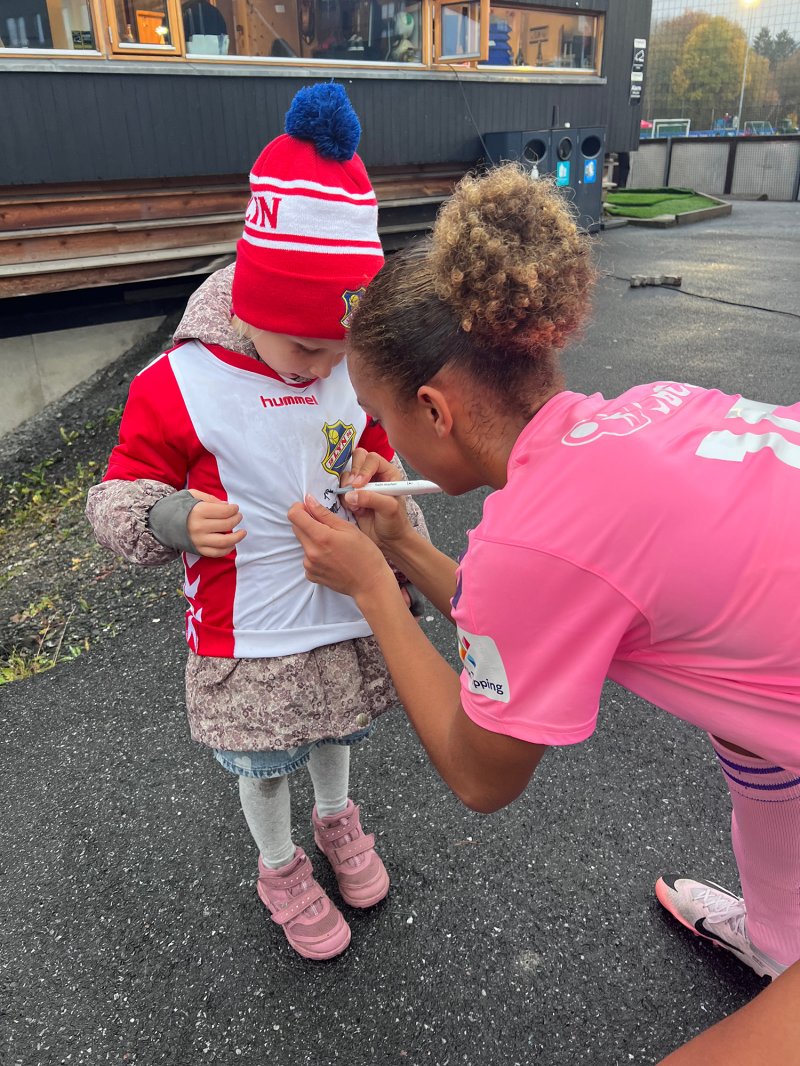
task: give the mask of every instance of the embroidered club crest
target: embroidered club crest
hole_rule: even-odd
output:
[[[340,420],[332,424],[324,423],[322,431],[326,438],[327,453],[321,464],[326,472],[339,478],[344,471],[351,458],[355,440],[355,428],[353,424],[347,425]]]
[[[365,288],[363,286],[356,290],[346,290],[341,294],[345,305],[345,312],[340,321],[342,325],[345,329],[349,329],[352,321],[352,317],[361,299],[365,293]]]

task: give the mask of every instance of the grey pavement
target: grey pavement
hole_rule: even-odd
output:
[[[109,641],[56,671],[0,689],[3,899],[0,929],[0,1061],[6,1066],[107,1063],[326,1066],[330,1064],[605,1066],[654,1062],[715,1020],[746,1002],[763,985],[752,973],[665,918],[653,897],[653,882],[662,871],[692,871],[736,888],[736,872],[728,841],[728,795],[707,742],[699,732],[610,684],[604,693],[598,732],[584,745],[549,752],[523,798],[491,817],[465,811],[438,780],[400,711],[385,717],[373,741],[354,754],[352,791],[377,837],[394,885],[387,901],[370,914],[346,911],[354,936],[346,955],[326,964],[304,962],[289,949],[254,895],[255,852],[239,810],[235,782],[188,738],[182,710],[181,604],[177,596],[156,615],[143,603],[136,635]],[[570,387],[612,395],[637,382],[676,378],[781,403],[800,398],[797,319],[655,289],[636,289],[608,276],[599,284],[594,320],[566,360]],[[603,268],[610,274],[679,273],[691,292],[797,312],[800,204],[736,203],[732,217],[665,232],[628,227],[607,232],[598,241]],[[480,513],[481,492],[465,498],[425,500],[435,541],[455,554]],[[297,841],[311,849],[309,783],[302,773],[293,779]],[[452,656],[453,635],[439,619],[423,623],[440,650]],[[333,891],[331,875],[319,861],[320,880]]]

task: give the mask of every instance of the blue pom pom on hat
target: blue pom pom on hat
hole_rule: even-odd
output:
[[[251,197],[247,208],[243,235],[238,244],[232,296],[232,312],[247,324],[271,332],[314,338],[343,339],[353,310],[366,286],[383,264],[383,254],[377,230],[378,204],[364,165],[356,153],[361,131],[359,121],[343,87],[332,82],[303,87],[295,96],[285,118],[285,131],[268,144],[255,162],[250,175]]]
[[[285,120],[285,133],[297,139],[310,141],[323,158],[341,161],[352,159],[357,149],[361,133],[360,123],[343,87],[335,83],[326,83],[305,87],[298,91],[293,100]]]

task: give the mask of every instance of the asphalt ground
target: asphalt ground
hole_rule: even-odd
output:
[[[437,778],[400,711],[385,716],[372,742],[354,751],[351,787],[393,879],[389,898],[370,914],[344,910],[354,933],[348,952],[327,964],[305,962],[292,952],[254,894],[256,853],[239,810],[235,781],[188,738],[182,707],[181,605],[177,598],[157,608],[141,601],[136,626],[57,670],[0,688],[3,889],[0,910],[0,1061],[5,1066],[112,1063],[325,1066],[332,1064],[603,1066],[654,1062],[714,1021],[745,1003],[763,984],[751,972],[664,917],[653,896],[653,881],[664,871],[694,872],[735,888],[738,880],[729,844],[728,794],[704,735],[609,683],[604,692],[598,732],[581,746],[549,751],[525,795],[510,808],[489,817],[465,811]],[[663,379],[688,381],[782,404],[800,397],[797,319],[658,289],[635,289],[607,275],[598,286],[593,321],[566,359],[570,388],[613,395],[638,382]],[[736,203],[732,217],[663,232],[629,227],[606,232],[597,240],[601,263],[607,274],[681,273],[684,289],[720,299],[797,312],[800,204]],[[481,492],[464,498],[424,500],[434,540],[452,555],[463,548],[465,530],[479,520]],[[311,852],[309,781],[302,772],[292,780],[296,840]],[[452,658],[453,633],[438,619],[423,621],[437,647]],[[318,859],[319,880],[334,894],[332,874]]]

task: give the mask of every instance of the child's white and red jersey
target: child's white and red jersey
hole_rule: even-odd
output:
[[[119,444],[113,450],[104,480],[154,479],[178,489],[193,488],[239,505],[247,535],[226,558],[213,559],[185,553],[186,635],[190,648],[199,655],[255,658],[285,656],[372,633],[351,599],[305,579],[302,550],[287,519],[288,508],[309,493],[334,510],[338,505],[335,490],[356,446],[394,456],[382,429],[371,424],[357,402],[344,362],[335,368],[328,379],[316,379],[301,386],[287,384],[264,363],[215,345],[189,341],[160,356],[134,379],[121,424]]]
[[[684,384],[663,382],[634,388],[615,399],[562,392],[547,403],[522,432],[509,458],[507,486],[490,496],[461,565],[453,616],[459,628],[463,707],[477,725],[531,742],[558,745],[582,741],[594,731],[601,688],[607,676],[662,708],[779,765],[800,771],[800,404],[782,408]]]

